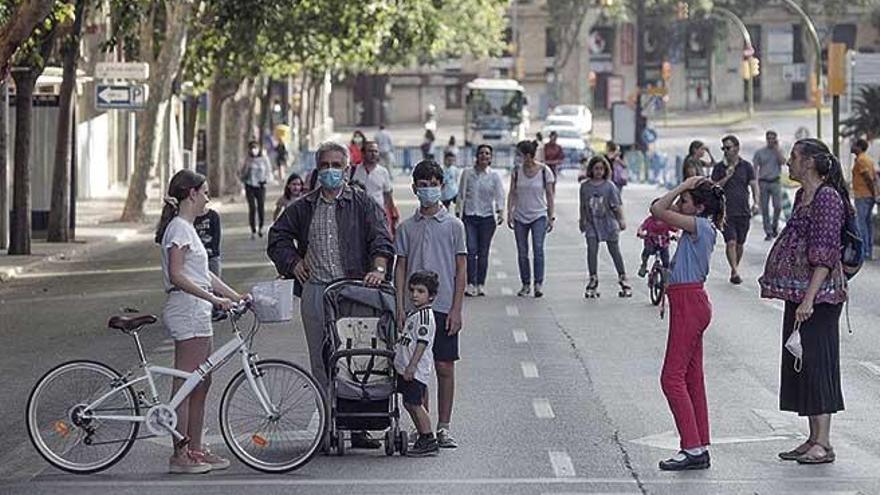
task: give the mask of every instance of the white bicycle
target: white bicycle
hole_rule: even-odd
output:
[[[228,312],[234,337],[217,350],[192,373],[151,365],[146,358],[138,334],[143,327],[158,321],[154,315],[112,317],[107,325],[133,337],[140,361],[138,378],[133,370],[123,375],[106,365],[97,361],[77,360],[64,363],[47,372],[35,385],[27,402],[26,419],[29,436],[37,451],[53,466],[72,473],[87,474],[105,470],[121,460],[138,439],[172,435],[177,445],[185,445],[189,440],[176,431],[177,419],[176,409],[206,375],[226,364],[237,352],[242,368],[227,385],[220,402],[219,419],[222,436],[230,451],[244,464],[262,472],[279,473],[296,469],[308,463],[320,449],[329,424],[329,416],[323,391],[310,373],[293,363],[281,360],[260,360],[250,349],[261,322],[255,313],[248,334],[243,336],[237,324],[250,307],[244,302]],[[186,380],[169,403],[159,401],[154,375],[166,375]],[[143,423],[150,435],[138,437],[138,432]]]

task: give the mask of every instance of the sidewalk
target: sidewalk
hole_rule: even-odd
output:
[[[76,213],[77,218],[74,242],[64,243],[47,243],[44,232],[36,233],[42,237],[32,239],[31,255],[8,255],[6,250],[0,251],[0,285],[26,272],[35,269],[50,262],[74,258],[96,253],[103,249],[113,249],[117,244],[152,238],[156,224],[161,213],[162,203],[156,188],[151,188],[148,192],[149,196],[145,204],[145,219],[141,222],[123,222],[119,221],[126,200],[126,190],[119,191],[108,197],[95,199],[77,200]],[[212,198],[210,207],[221,213],[234,208],[247,208],[242,198],[235,197],[231,202],[231,197]],[[273,203],[281,186],[271,185],[269,190]],[[267,202],[268,213],[271,214],[271,208]]]

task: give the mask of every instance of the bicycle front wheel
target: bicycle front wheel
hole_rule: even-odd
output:
[[[139,416],[138,403],[131,387],[120,388],[91,410],[85,407],[121,384],[121,375],[111,368],[99,362],[87,361],[71,361],[60,365],[46,373],[36,384],[29,397],[26,410],[26,420],[29,436],[34,446],[44,459],[57,468],[76,474],[89,474],[107,469],[124,457],[135,441],[140,424],[132,421],[93,419],[91,415]]]
[[[665,278],[661,270],[652,270],[649,276],[650,278],[650,298],[653,305],[660,305],[664,296],[665,290]]]
[[[329,419],[325,397],[316,380],[302,368],[290,362],[279,360],[263,360],[252,365],[257,391],[250,385],[244,370],[237,373],[224,391],[220,406],[220,422],[221,432],[229,448],[240,461],[254,469],[265,472],[276,473],[294,470],[308,463],[320,448],[328,427]],[[273,411],[273,415],[266,412],[262,404],[261,396]]]

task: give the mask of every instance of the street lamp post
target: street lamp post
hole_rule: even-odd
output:
[[[721,18],[725,18],[731,21],[739,30],[744,40],[745,52],[747,55],[746,61],[751,68],[750,62],[755,53],[750,34],[747,28],[741,19],[731,11],[720,7],[714,7],[712,13]],[[750,119],[754,115],[754,78],[751,73],[746,86],[747,94],[747,112]]]
[[[822,87],[821,50],[821,45],[813,22],[802,8],[792,0],[781,0],[799,15],[806,26],[811,39],[816,48],[815,70],[815,74],[817,90],[817,100],[816,104],[817,120],[817,137],[821,140],[822,132],[822,117],[821,100],[823,92]]]

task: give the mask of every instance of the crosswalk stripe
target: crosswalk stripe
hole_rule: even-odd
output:
[[[515,343],[520,344],[528,342],[528,336],[524,330],[515,329],[513,332],[513,336]]]
[[[513,305],[510,305],[506,306],[506,312],[508,316],[513,316],[511,317],[519,316],[519,311],[517,306]]]
[[[538,398],[533,400],[533,407],[536,417],[543,419],[550,419],[555,418],[555,415],[548,399]]]
[[[554,451],[550,451],[549,454],[550,460],[555,476],[559,478],[570,477],[574,477],[576,474],[571,458],[566,452]]]

